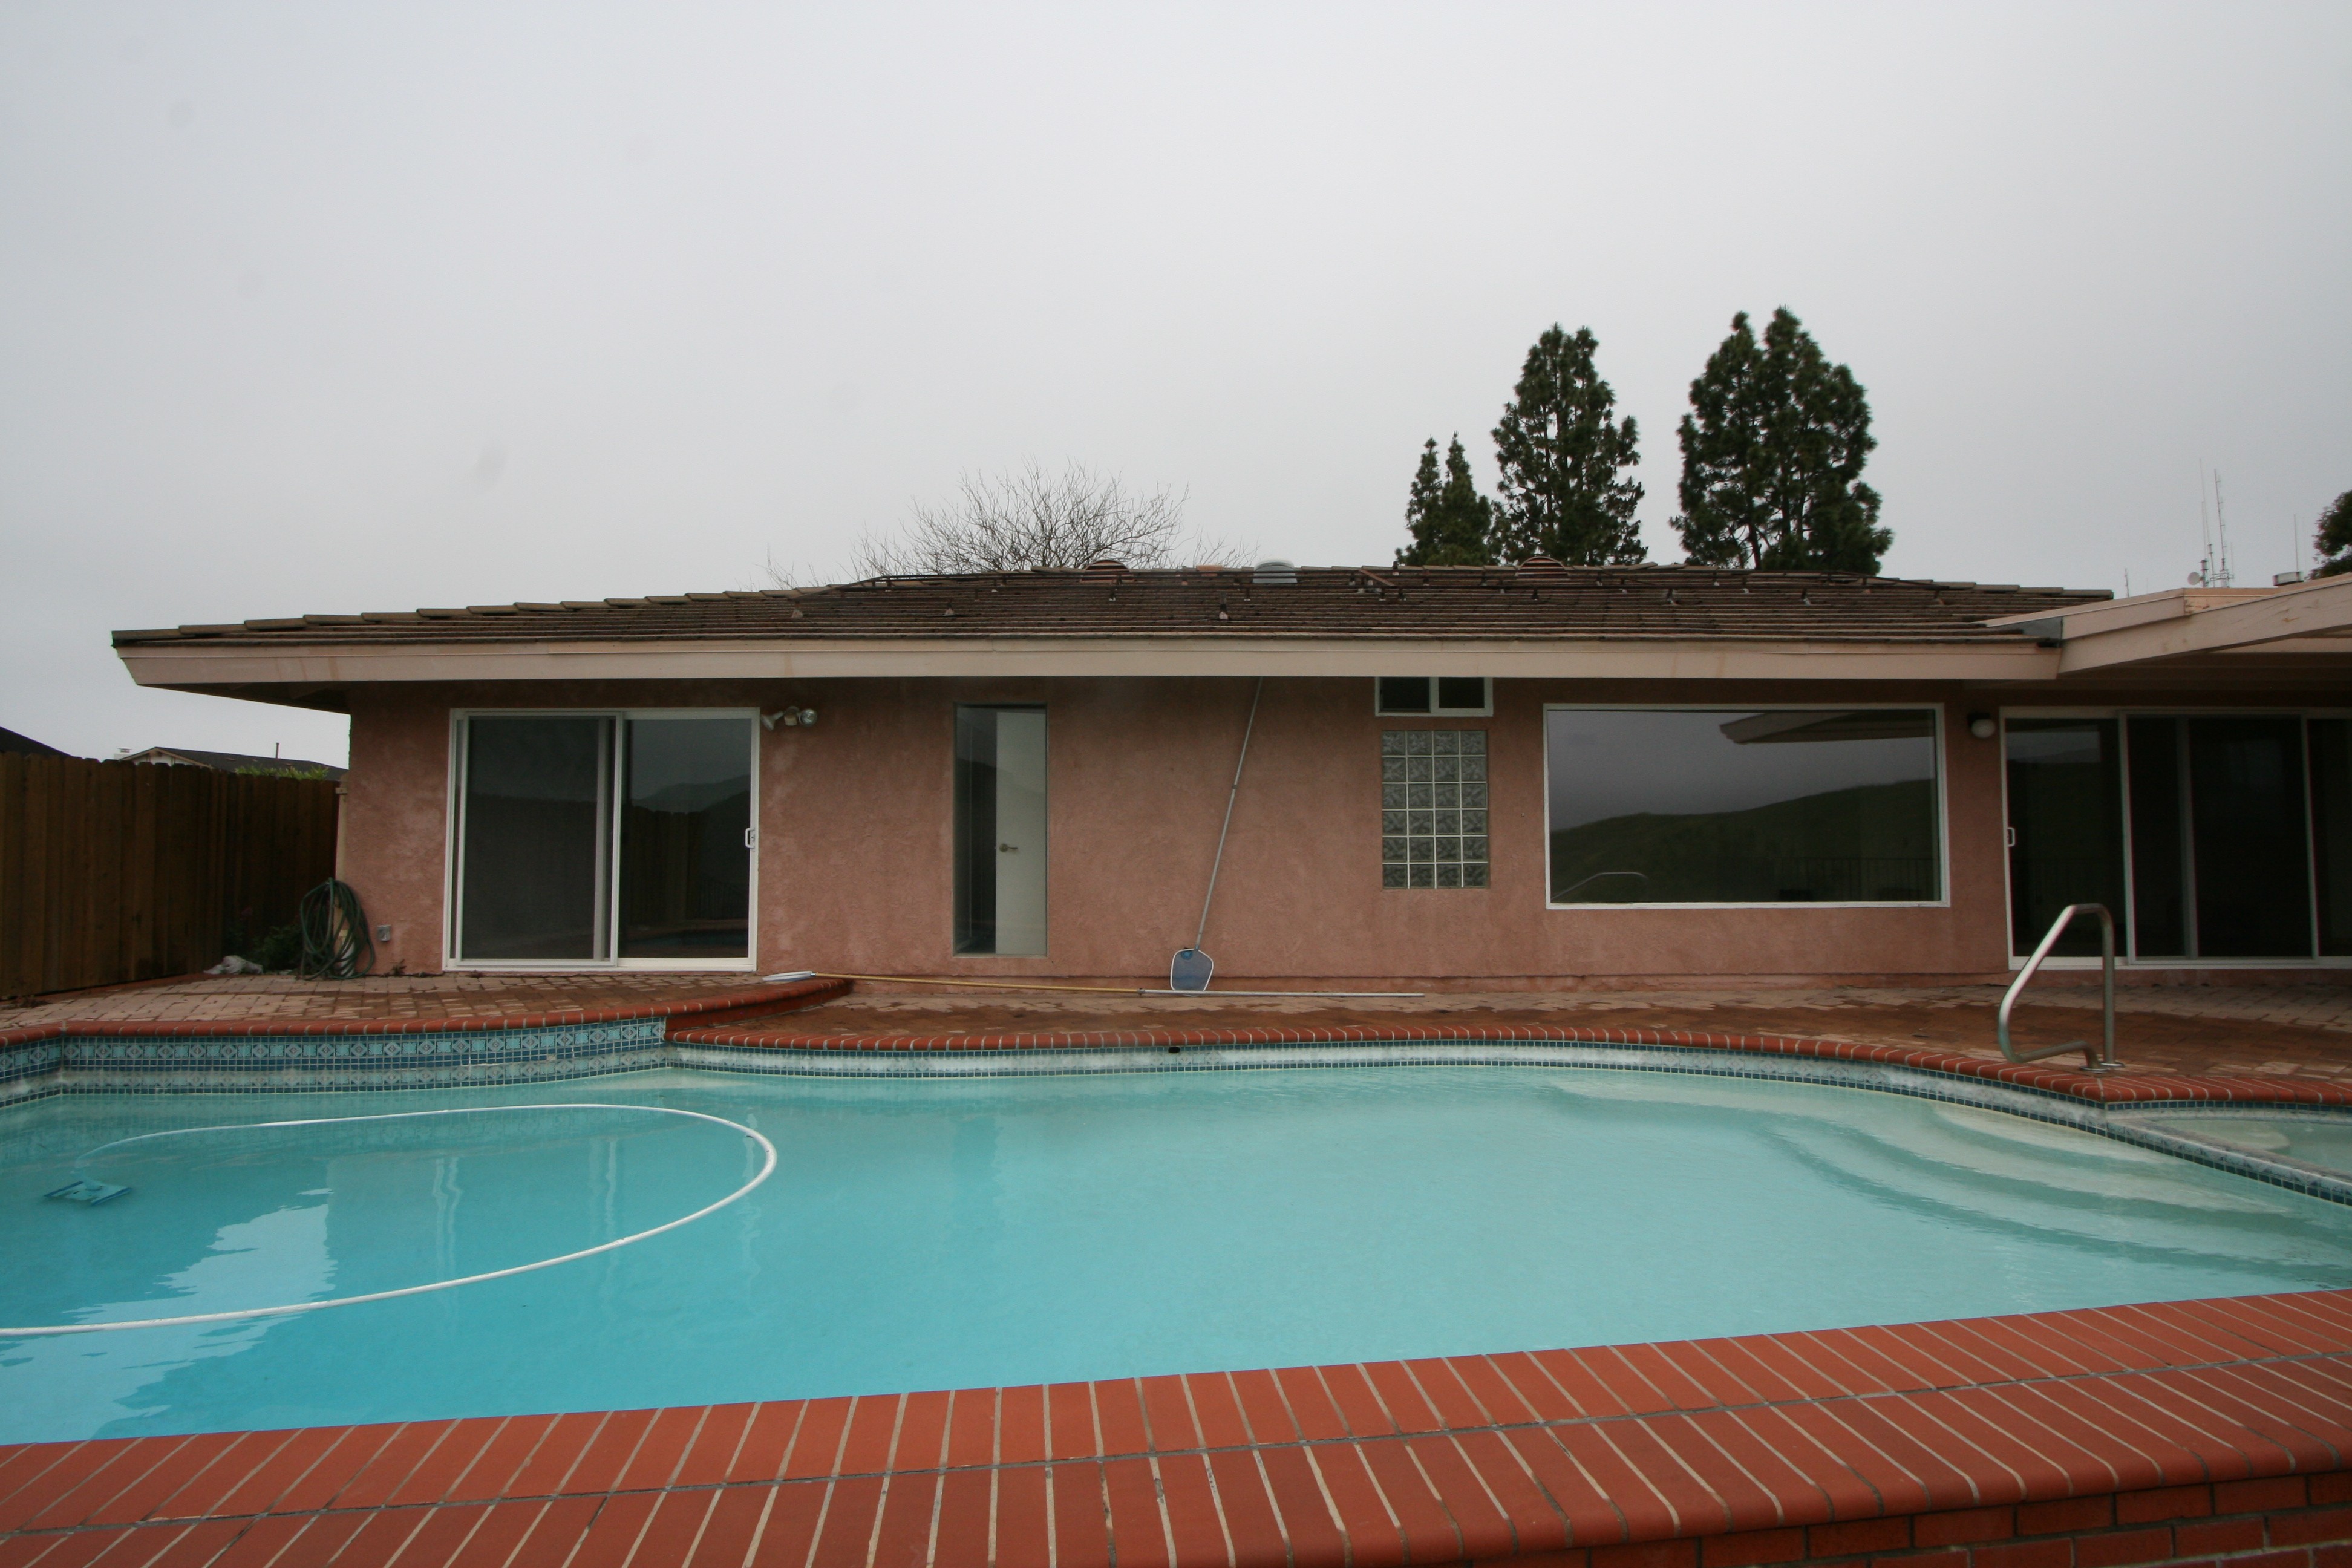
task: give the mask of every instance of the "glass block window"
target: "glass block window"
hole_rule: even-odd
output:
[[[1486,731],[1480,730],[1410,730],[1381,732],[1382,884],[1384,888],[1486,888],[1488,884]]]

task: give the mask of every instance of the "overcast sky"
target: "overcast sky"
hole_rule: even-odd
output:
[[[166,743],[342,760],[343,723],[325,715],[134,689],[106,645],[109,629],[274,616],[746,587],[766,558],[821,573],[967,470],[1072,458],[1188,492],[1194,524],[1310,563],[1386,561],[1422,438],[1459,431],[1491,484],[1491,430],[1530,341],[1554,321],[1598,333],[1601,368],[1643,431],[1644,531],[1654,559],[1680,558],[1671,519],[1685,388],[1738,310],[1790,306],[1870,392],[1894,574],[2139,590],[2179,585],[2200,557],[2200,460],[2221,470],[2241,583],[2301,564],[2294,526],[2352,483],[2352,14],[2347,5],[1250,6],[331,5],[8,1],[0,34],[0,723],[85,755]]]

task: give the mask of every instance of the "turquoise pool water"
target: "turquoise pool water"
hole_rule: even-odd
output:
[[[59,1097],[0,1115],[0,1326],[143,1320],[365,1294],[520,1267],[666,1225],[744,1186],[766,1157],[741,1130],[627,1106],[701,1111],[772,1140],[775,1173],[726,1207],[635,1244],[528,1273],[296,1316],[0,1340],[0,1441],[718,1402],[1643,1341],[2340,1285],[2352,1280],[2352,1211],[2114,1142],[2000,1114],[1886,1094],[1754,1080],[1562,1068],[1411,1067],[921,1080],[646,1073],[505,1090],[352,1095]],[[558,1101],[586,1109],[383,1120],[385,1113]],[[78,1176],[130,1189],[95,1207],[42,1196]],[[370,1121],[177,1133],[222,1124],[359,1115]]]
[[[2154,1110],[2137,1119],[2150,1126],[2192,1132],[2260,1153],[2275,1154],[2352,1176],[2352,1116],[2321,1112],[2284,1110],[2274,1113],[2235,1110],[2219,1112],[2164,1110]]]

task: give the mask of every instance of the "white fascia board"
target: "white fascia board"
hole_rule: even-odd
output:
[[[380,682],[874,678],[1471,675],[1507,679],[2047,680],[2058,674],[2058,654],[2030,643],[1958,644],[1651,640],[1253,639],[1116,639],[917,641],[444,644],[367,647],[194,646],[172,642],[127,646],[117,652],[142,686],[177,688],[271,685],[338,686]]]
[[[2352,574],[2268,592],[2256,596],[2140,625],[2079,633],[2070,615],[2059,660],[2062,672],[2072,673],[2189,654],[2220,652],[2268,646],[2297,638],[2322,638],[2352,628]]]

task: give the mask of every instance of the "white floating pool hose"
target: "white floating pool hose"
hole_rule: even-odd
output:
[[[551,1103],[515,1106],[489,1106],[179,1129],[138,1135],[95,1147],[76,1160],[76,1166],[101,1152],[132,1143],[205,1132],[304,1127],[425,1117],[499,1113],[527,1110],[630,1110],[687,1118],[727,1127],[756,1143],[764,1153],[761,1169],[745,1184],[710,1205],[656,1226],[561,1256],[452,1279],[328,1300],[134,1321],[0,1328],[0,1338],[20,1338],[171,1327],[294,1314],[433,1292],[543,1269],[623,1247],[687,1225],[735,1203],[762,1184],[776,1168],[779,1154],[772,1142],[755,1129],[717,1116],[659,1106],[587,1103]]]

